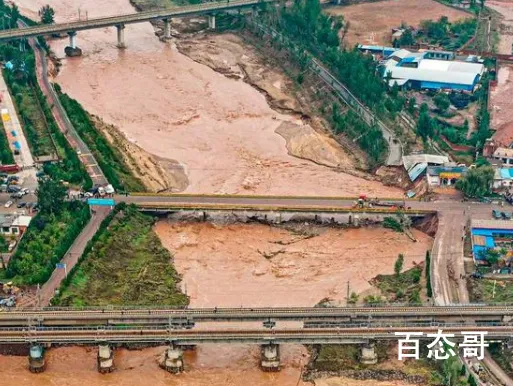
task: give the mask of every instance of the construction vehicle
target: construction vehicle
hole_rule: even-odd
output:
[[[99,347],[97,359],[97,367],[99,372],[103,374],[112,372],[114,370],[113,361],[113,351],[108,344],[100,344]]]
[[[16,298],[15,296],[11,296],[11,297],[0,299],[0,307],[2,307],[11,308],[16,306]]]
[[[38,345],[34,345],[30,347],[29,356],[29,370],[33,373],[40,373],[44,371],[46,366],[44,356],[44,351],[42,346]]]

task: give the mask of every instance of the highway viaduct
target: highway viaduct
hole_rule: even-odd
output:
[[[77,32],[81,31],[115,26],[117,29],[117,46],[120,48],[125,48],[124,30],[126,25],[130,24],[161,20],[164,22],[164,38],[171,38],[171,32],[170,22],[172,18],[188,17],[195,16],[208,15],[209,28],[214,29],[216,21],[215,14],[221,12],[255,8],[262,4],[274,2],[276,0],[225,0],[227,1],[212,2],[186,6],[154,10],[108,17],[94,18],[63,23],[59,23],[33,26],[22,28],[0,31],[0,42],[24,38],[36,37],[64,33],[68,34],[70,42],[67,48],[66,53],[71,56],[81,55],[76,43],[76,38]]]

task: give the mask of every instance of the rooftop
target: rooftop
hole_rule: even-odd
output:
[[[499,158],[505,157],[508,158],[513,158],[513,149],[501,147],[498,147],[493,154],[494,157]]]
[[[472,220],[471,223],[471,228],[476,229],[474,228],[485,229],[494,229],[509,230],[513,230],[513,221],[495,220]]]

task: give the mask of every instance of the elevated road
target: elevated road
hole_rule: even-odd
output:
[[[439,326],[427,327],[408,327],[396,329],[388,327],[372,328],[336,328],[314,329],[288,329],[266,330],[261,329],[239,330],[232,329],[220,330],[176,330],[168,329],[165,325],[153,328],[53,328],[33,329],[21,328],[0,330],[0,344],[29,343],[70,344],[97,344],[101,342],[107,342],[111,344],[124,343],[165,343],[170,342],[180,345],[193,345],[207,343],[222,343],[273,344],[289,343],[312,344],[344,344],[365,343],[370,340],[397,340],[396,332],[420,332],[424,334],[420,339],[432,339],[426,334],[434,334],[439,330]],[[513,326],[493,326],[481,327],[462,325],[444,326],[443,333],[454,334],[453,340],[462,340],[462,332],[487,332],[486,339],[509,339],[513,334]]]
[[[470,320],[489,323],[508,322],[513,319],[513,306],[453,305],[449,306],[417,306],[355,307],[327,308],[216,308],[190,309],[159,308],[135,309],[70,309],[64,308],[50,309],[16,309],[12,311],[0,313],[0,327],[46,326],[94,326],[135,324],[142,325],[166,324],[173,321],[210,322],[277,321],[317,321],[344,322],[353,321],[372,322],[387,321],[401,324],[418,321],[459,322]]]
[[[230,10],[235,10],[243,8],[250,8],[263,3],[273,2],[274,0],[232,0],[228,1],[212,2],[194,5],[162,9],[129,14],[119,15],[110,17],[94,18],[72,22],[43,25],[3,31],[0,32],[0,41],[6,41],[15,39],[42,36],[61,33],[75,32],[79,31],[144,22],[155,20],[163,20],[175,17],[180,17],[195,16]]]

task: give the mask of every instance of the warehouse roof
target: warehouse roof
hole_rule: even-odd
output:
[[[422,70],[442,71],[449,72],[456,72],[471,73],[475,74],[477,73],[481,75],[484,71],[484,65],[479,63],[475,63],[454,61],[440,60],[426,59],[419,62],[418,68]]]
[[[509,230],[513,230],[513,221],[495,220],[472,220],[471,225],[472,228],[487,229],[496,229]]]
[[[395,67],[387,68],[391,73],[392,78],[407,79],[421,81],[445,83],[467,85],[474,85],[478,79],[479,73],[446,71],[429,70],[418,68],[413,68],[399,67]]]

